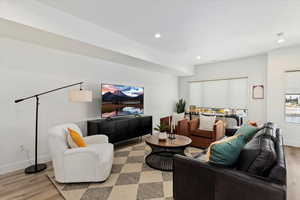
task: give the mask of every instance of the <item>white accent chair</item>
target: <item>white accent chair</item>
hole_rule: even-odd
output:
[[[70,149],[67,143],[67,128],[70,128],[82,135],[80,128],[75,124],[70,123],[56,126],[50,129],[49,144],[53,165],[55,177],[57,182],[63,183],[86,182],[98,182],[105,181],[109,176],[111,171],[113,160],[113,156],[114,152],[112,143],[108,143],[108,137],[104,135],[99,135],[84,137],[84,140],[87,145],[87,147],[76,148]]]

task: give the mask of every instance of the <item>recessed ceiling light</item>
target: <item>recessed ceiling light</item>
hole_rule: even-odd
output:
[[[196,59],[200,60],[201,58],[201,56],[197,56]]]
[[[280,44],[285,42],[284,34],[285,33],[281,32],[277,34],[277,43]]]
[[[161,36],[161,34],[159,33],[157,33],[153,36],[156,38],[160,38]]]

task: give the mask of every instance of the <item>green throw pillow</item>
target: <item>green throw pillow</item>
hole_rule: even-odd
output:
[[[235,135],[216,142],[211,144],[208,151],[208,156],[209,162],[214,164],[226,166],[231,166],[235,163],[238,158],[241,151],[245,145],[246,143],[243,135]]]
[[[241,151],[245,145],[255,134],[259,129],[259,128],[253,126],[247,125],[243,125],[236,133],[235,135],[215,142],[211,144],[209,148],[207,153],[207,157],[209,162],[214,164],[226,166],[230,166],[234,165],[238,158]]]
[[[258,132],[260,128],[246,124],[245,124],[240,128],[239,128],[235,134],[238,134],[243,135],[246,141],[246,143],[251,140],[254,135]]]

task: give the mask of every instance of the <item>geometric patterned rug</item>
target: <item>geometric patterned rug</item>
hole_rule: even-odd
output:
[[[150,168],[145,162],[145,156],[151,152],[150,147],[142,140],[137,141],[136,140],[121,146],[115,147],[114,160],[110,177],[104,183],[81,183],[61,184],[56,182],[53,173],[48,173],[48,176],[59,191],[66,200],[146,200],[150,199],[163,200],[171,200],[173,194],[172,187],[172,172],[164,172]],[[188,157],[203,151],[202,149],[188,147],[185,152]]]

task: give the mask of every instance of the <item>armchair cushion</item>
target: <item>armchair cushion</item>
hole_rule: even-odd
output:
[[[108,137],[105,135],[95,135],[86,137],[83,138],[85,142],[88,146],[92,144],[97,144],[108,143]]]
[[[208,116],[200,115],[200,124],[199,128],[200,130],[213,131],[216,119],[216,116]]]

